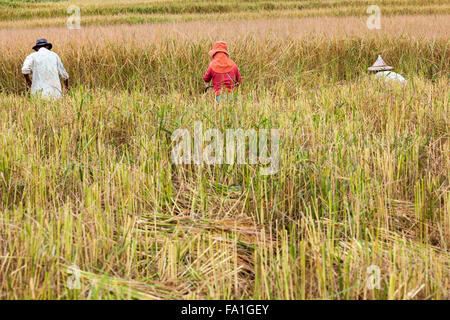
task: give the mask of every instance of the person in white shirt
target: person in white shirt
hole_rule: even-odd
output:
[[[392,71],[393,67],[387,65],[384,61],[380,55],[378,55],[378,57],[374,64],[370,67],[367,69],[370,71],[374,71],[375,73],[375,77],[383,79],[389,81],[395,81],[403,83],[406,83],[406,79],[404,77],[397,73]]]
[[[36,52],[33,53],[26,57],[22,69],[28,87],[31,87],[31,94],[40,96],[46,98],[60,99],[62,95],[62,90],[59,77],[63,78],[66,89],[69,89],[69,76],[65,69],[59,56],[55,53],[51,51],[52,44],[48,43],[46,39],[38,39],[35,46],[33,48]]]

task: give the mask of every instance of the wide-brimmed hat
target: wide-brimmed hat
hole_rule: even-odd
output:
[[[215,43],[213,49],[208,52],[208,53],[212,58],[216,53],[221,52],[222,52],[228,55],[230,55],[229,54],[227,50],[227,45],[226,43],[222,41],[219,41]]]
[[[387,65],[380,55],[378,55],[378,57],[374,64],[370,67],[367,69],[370,71],[377,71],[390,70],[395,69],[392,67]]]
[[[38,39],[36,42],[35,46],[33,46],[32,50],[36,50],[41,47],[45,46],[49,46],[49,50],[50,49],[52,48],[52,44],[48,42],[45,38],[41,38],[43,39]]]

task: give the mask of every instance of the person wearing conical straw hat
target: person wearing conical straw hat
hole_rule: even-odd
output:
[[[208,82],[212,81],[213,87],[216,97],[216,101],[220,103],[222,97],[228,99],[230,94],[234,92],[235,88],[243,82],[238,68],[235,62],[229,58],[229,54],[227,49],[227,45],[224,41],[217,41],[214,45],[213,49],[208,52],[209,56],[212,58],[207,71],[203,77],[204,81],[208,83]]]
[[[374,64],[370,67],[367,69],[370,71],[374,71],[377,78],[381,78],[385,80],[391,81],[406,82],[406,80],[404,77],[397,73],[392,71],[391,70],[395,69],[391,66],[387,65],[380,55],[378,55],[378,57]]]
[[[63,78],[65,86],[68,90],[69,84],[69,76],[64,67],[59,56],[54,52],[51,51],[53,45],[43,38],[37,40],[35,45],[32,49],[36,51],[26,57],[22,69],[22,73],[25,77],[27,86],[31,88],[31,95],[38,95],[45,98],[50,98],[59,99],[61,96],[62,90],[59,77]]]

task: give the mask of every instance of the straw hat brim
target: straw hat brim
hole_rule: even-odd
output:
[[[213,49],[209,51],[208,54],[212,57],[217,53],[222,52],[228,55],[230,54],[225,50],[221,49]]]
[[[393,67],[389,66],[372,66],[367,69],[370,71],[385,71],[394,69]]]

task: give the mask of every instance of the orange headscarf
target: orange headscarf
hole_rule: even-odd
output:
[[[236,65],[233,60],[229,58],[227,50],[227,46],[225,42],[219,41],[221,42],[216,42],[212,50],[209,51],[209,54],[212,58],[212,62],[211,60],[210,66],[212,70],[218,73],[227,73],[231,71]]]

